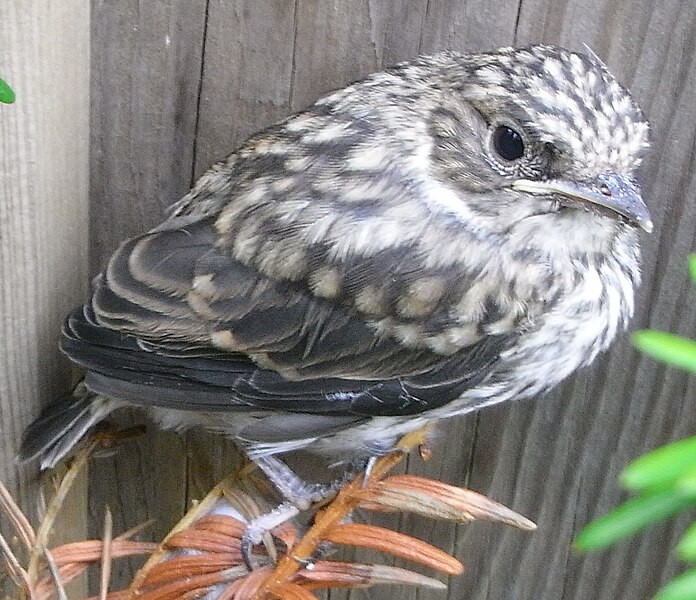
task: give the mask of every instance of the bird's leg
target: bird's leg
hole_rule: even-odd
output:
[[[368,458],[358,459],[350,464],[349,472],[353,473],[353,478],[359,474],[363,475],[361,486],[366,487],[377,461],[382,457],[393,452],[409,452],[398,448],[396,439],[392,438],[384,438],[384,439],[372,442],[369,447],[369,453]]]
[[[334,495],[347,483],[359,475],[363,475],[362,486],[366,485],[376,462],[380,457],[394,451],[400,451],[396,445],[396,439],[386,438],[370,445],[368,458],[354,459],[348,463],[342,476],[327,484],[308,483],[299,477],[281,460],[273,456],[252,456],[251,459],[286,500],[272,511],[251,520],[244,531],[241,542],[241,553],[247,568],[252,569],[251,552],[253,546],[263,542],[271,554],[272,542],[266,537],[272,529],[296,516],[316,503],[321,502]]]
[[[254,567],[251,556],[252,550],[254,546],[263,542],[271,559],[275,559],[275,551],[272,540],[269,533],[272,529],[288,521],[300,513],[300,509],[289,502],[284,502],[271,511],[255,518],[250,521],[245,528],[241,538],[240,547],[242,558],[248,570],[252,571]]]
[[[254,463],[265,475],[286,500],[296,506],[301,510],[305,510],[314,503],[322,500],[335,491],[334,484],[325,485],[306,482],[297,475],[281,460],[273,456],[258,456],[250,458]]]
[[[328,484],[307,483],[299,477],[281,460],[273,456],[258,456],[250,458],[286,500],[273,510],[251,520],[245,529],[241,541],[241,549],[242,557],[248,569],[252,571],[251,551],[254,545],[264,542],[267,535],[272,529],[286,522],[314,504],[322,501],[336,493],[346,481],[347,477],[352,478],[356,474],[348,474]],[[266,547],[270,547],[270,543],[266,543]]]

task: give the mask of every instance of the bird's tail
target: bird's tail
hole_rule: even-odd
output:
[[[89,391],[81,382],[72,392],[49,404],[33,422],[25,429],[17,459],[18,463],[40,458],[41,470],[55,467],[81,440],[92,427],[121,405],[118,401],[100,397]]]

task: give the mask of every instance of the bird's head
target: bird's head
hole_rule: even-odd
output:
[[[538,226],[547,233],[554,226],[557,232],[576,230],[598,232],[640,228],[648,232],[652,230],[652,220],[633,176],[648,145],[648,123],[627,90],[621,86],[598,60],[555,47],[535,46],[523,49],[505,49],[491,53],[458,57],[459,69],[447,69],[447,100],[433,112],[430,125],[434,137],[433,154],[435,168],[459,189],[467,200],[467,219],[479,219],[484,229],[491,228],[506,233],[524,221],[522,229]]]

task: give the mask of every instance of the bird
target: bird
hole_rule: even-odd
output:
[[[649,125],[635,100],[598,58],[545,44],[477,53],[444,51],[403,62],[325,95],[310,106],[257,133],[203,175],[157,227],[122,242],[94,283],[90,299],[67,316],[60,349],[86,373],[77,390],[50,404],[24,432],[19,460],[39,459],[42,469],[55,467],[93,427],[122,406],[140,407],[163,428],[178,430],[199,427],[231,437],[288,498],[305,494],[282,461],[283,454],[303,449],[332,459],[363,459],[388,453],[404,433],[501,402],[542,395],[607,349],[633,316],[635,291],[640,282],[640,237],[654,227],[635,175],[649,147]]]

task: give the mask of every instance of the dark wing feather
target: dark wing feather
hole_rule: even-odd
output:
[[[210,349],[208,356],[202,355],[200,350],[171,347],[167,355],[144,348],[137,338],[120,333],[95,323],[90,308],[73,312],[64,329],[62,348],[73,360],[89,370],[84,383],[93,391],[138,404],[187,410],[224,411],[235,410],[269,410],[338,416],[342,415],[365,416],[414,414],[443,405],[455,398],[467,387],[480,381],[489,371],[500,352],[510,344],[512,338],[504,336],[490,336],[470,350],[442,361],[437,367],[437,375],[430,373],[381,381],[335,378],[288,380],[277,372],[258,368],[247,356]]]

